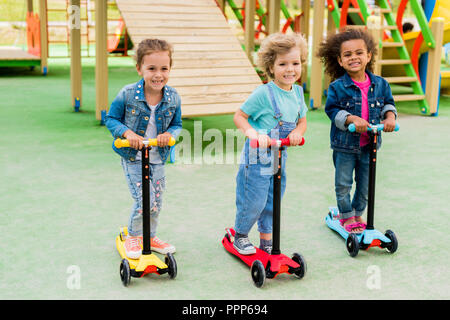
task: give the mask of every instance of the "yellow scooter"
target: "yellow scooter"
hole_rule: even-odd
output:
[[[150,194],[149,190],[150,186],[149,152],[152,146],[158,145],[156,139],[143,140],[144,146],[141,151],[142,155],[142,186],[143,208],[143,250],[139,259],[131,259],[126,256],[124,245],[127,234],[128,236],[127,227],[120,228],[120,232],[116,239],[116,247],[122,259],[120,266],[120,276],[124,286],[129,286],[132,277],[140,278],[149,273],[155,273],[161,275],[167,273],[172,280],[177,276],[177,265],[175,259],[171,253],[167,253],[163,263],[151,250],[150,241]],[[116,148],[130,147],[128,140],[120,138],[115,140],[114,144]],[[172,137],[168,146],[173,146],[176,140]]]

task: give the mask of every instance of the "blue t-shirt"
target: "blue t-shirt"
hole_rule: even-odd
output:
[[[277,104],[281,114],[282,114],[281,121],[290,122],[297,122],[297,119],[302,118],[306,116],[307,108],[304,101],[303,88],[295,84],[294,84],[289,92],[280,88],[272,81],[256,88],[240,108],[245,113],[249,116],[248,122],[256,131],[268,133],[271,129],[275,128],[278,122],[274,117],[274,111],[267,86],[271,86]]]

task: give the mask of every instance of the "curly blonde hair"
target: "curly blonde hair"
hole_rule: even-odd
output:
[[[274,74],[269,70],[273,67],[278,54],[285,54],[291,50],[292,48],[297,47],[300,49],[300,57],[302,64],[306,62],[308,53],[308,48],[307,43],[305,39],[301,34],[297,33],[291,34],[275,33],[270,35],[262,41],[260,48],[258,52],[258,64],[260,68],[266,75],[272,79],[274,79]]]
[[[157,39],[145,39],[140,42],[136,51],[136,55],[135,57],[137,65],[141,66],[144,56],[156,52],[168,52],[170,60],[170,67],[172,67],[172,59],[173,47],[170,43],[165,40]]]

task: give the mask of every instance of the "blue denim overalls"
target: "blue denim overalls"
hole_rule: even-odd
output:
[[[266,149],[252,149],[249,145],[249,138],[245,142],[241,157],[241,161],[236,179],[236,209],[237,207],[234,231],[247,236],[257,220],[259,233],[272,233],[273,209],[273,176],[276,162],[273,157],[277,156],[278,148],[274,147]],[[296,122],[291,122],[281,121],[282,115],[276,101],[271,87],[267,85],[274,112],[274,117],[278,122],[276,126],[267,134],[272,138],[277,139],[286,138],[292,130],[296,128],[300,112],[300,105]],[[282,160],[281,191],[282,198],[286,187],[286,177],[285,166],[287,155],[287,151],[283,149]],[[301,97],[297,90],[297,94]]]

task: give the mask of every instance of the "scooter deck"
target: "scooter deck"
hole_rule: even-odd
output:
[[[168,265],[163,262],[153,253],[145,255],[143,253],[139,259],[132,259],[126,256],[124,245],[125,239],[124,235],[126,235],[126,228],[121,228],[121,233],[116,238],[116,247],[122,259],[128,260],[131,270],[135,270],[136,272],[153,273],[160,273],[160,271],[164,269],[168,269]]]
[[[242,255],[234,248],[233,243],[230,238],[226,237],[229,235],[234,237],[235,233],[233,229],[227,229],[227,234],[223,239],[222,243],[226,250],[240,259],[251,268],[253,262],[257,260],[261,261],[266,269],[270,261],[270,270],[274,277],[281,273],[287,273],[290,268],[299,268],[300,265],[287,256],[283,254],[275,255],[271,255],[264,251],[256,247],[256,253],[251,255]]]
[[[355,235],[357,236],[359,243],[370,247],[378,240],[384,243],[389,243],[392,241],[379,231],[375,229],[370,230],[366,229],[361,233]],[[330,211],[325,217],[325,221],[329,228],[333,230],[342,236],[346,240],[349,236],[349,232],[345,230],[338,220],[333,219],[332,217],[336,212],[337,208],[333,207],[329,207]]]

